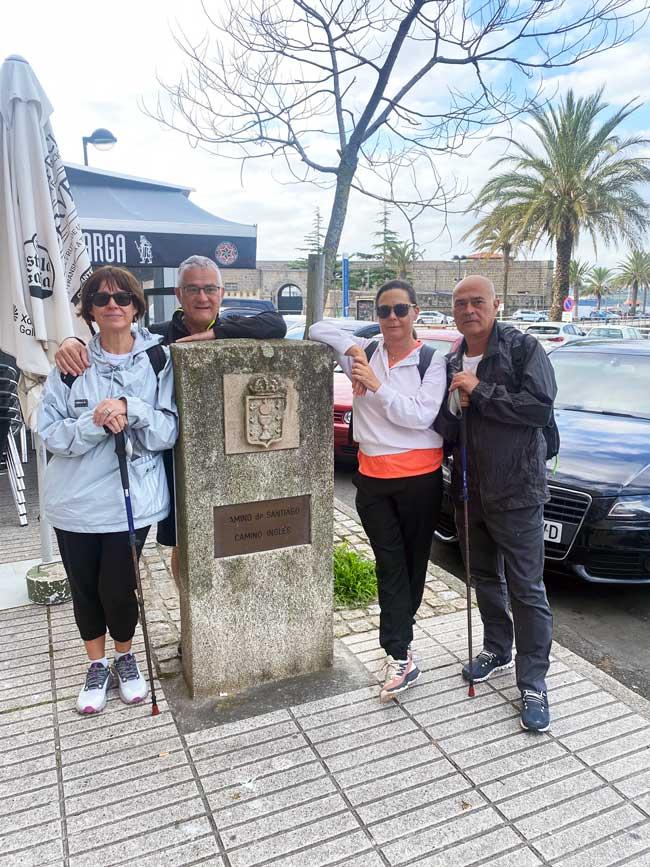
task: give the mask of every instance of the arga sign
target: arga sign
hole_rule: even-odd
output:
[[[223,268],[256,268],[256,237],[228,237],[212,235],[193,235],[166,233],[117,232],[98,230],[84,230],[83,237],[93,266],[110,265],[127,266],[175,267],[189,255],[202,255],[213,259]]]

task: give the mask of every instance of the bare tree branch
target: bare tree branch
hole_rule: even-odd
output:
[[[629,40],[646,21],[649,6],[642,0],[518,0],[232,0],[202,0],[208,31],[202,39],[192,42],[181,29],[174,38],[186,65],[178,82],[163,83],[157,105],[143,109],[167,127],[183,132],[191,143],[240,162],[243,170],[250,160],[274,159],[285,174],[284,181],[334,187],[333,202],[325,240],[325,255],[332,264],[338,249],[351,190],[396,205],[409,225],[414,243],[413,222],[428,211],[446,215],[459,190],[443,186],[433,160],[440,154],[464,153],[476,137],[504,122],[509,123],[538,102],[545,70],[567,68]]]

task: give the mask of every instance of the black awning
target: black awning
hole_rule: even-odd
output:
[[[209,213],[189,200],[190,188],[105,172],[94,169],[67,164],[66,172],[80,220],[92,265],[112,264],[130,266],[177,267],[184,259],[193,254],[208,256],[224,268],[256,268],[256,226],[232,222]]]

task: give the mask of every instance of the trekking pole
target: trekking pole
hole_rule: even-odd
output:
[[[472,614],[471,581],[470,552],[468,515],[468,502],[469,498],[468,490],[467,453],[467,419],[465,410],[461,410],[460,421],[460,453],[461,459],[462,493],[464,520],[464,553],[467,611],[468,645],[470,673],[468,693],[468,697],[475,697],[474,681],[471,675],[471,668],[473,657]]]
[[[150,646],[149,642],[140,572],[136,544],[136,540],[129,484],[126,454],[126,448],[124,432],[114,433],[115,439],[115,450],[118,460],[127,516],[128,530],[133,567],[136,580],[137,597],[144,640],[146,660],[151,691],[152,710],[150,715],[155,716],[160,713],[156,698]]]

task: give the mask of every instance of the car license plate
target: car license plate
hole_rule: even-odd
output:
[[[560,543],[562,538],[563,525],[559,522],[544,520],[544,540],[547,542],[556,543]]]

